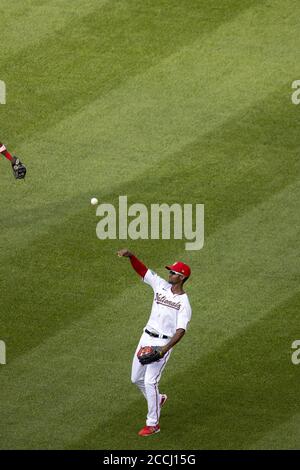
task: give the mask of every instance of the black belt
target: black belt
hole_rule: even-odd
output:
[[[145,328],[145,333],[146,333],[151,336],[157,338],[161,337],[160,336],[159,334],[153,333],[146,329]],[[164,336],[163,334],[162,339],[168,339],[169,337],[165,335]]]

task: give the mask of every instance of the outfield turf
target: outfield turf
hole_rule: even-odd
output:
[[[299,54],[300,3],[293,0],[156,0],[80,0],[1,0],[0,80],[7,82],[7,105],[0,105],[1,141],[22,157],[29,170],[25,182],[15,182],[6,159],[0,159],[0,266],[1,312],[0,339],[7,343],[7,365],[0,365],[0,449],[259,449],[300,448],[299,367],[291,363],[291,342],[300,338],[299,325],[300,178],[299,137],[300,107],[291,104],[292,82],[300,77]],[[161,433],[146,440],[136,435],[145,420],[146,402],[130,381],[131,358],[150,311],[152,290],[140,282],[127,260],[116,257],[116,250],[126,245],[149,266],[165,277],[164,265],[179,258],[191,265],[193,274],[186,286],[194,312],[188,333],[174,351],[161,380],[161,390],[170,396],[161,416]],[[98,240],[95,231],[98,220],[89,198],[117,205],[119,195],[128,195],[128,203],[205,203],[205,245],[201,251],[185,251],[182,240]]]

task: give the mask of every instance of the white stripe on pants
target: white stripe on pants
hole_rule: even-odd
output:
[[[148,411],[146,423],[147,426],[153,426],[159,423],[160,411],[160,403],[161,395],[159,394],[158,385],[163,370],[170,356],[172,349],[168,351],[164,357],[158,361],[142,366],[137,357],[137,353],[141,347],[148,346],[163,346],[169,342],[169,339],[161,339],[152,337],[146,333],[143,333],[134,355],[132,366],[131,381],[138,386],[146,399],[148,404]]]

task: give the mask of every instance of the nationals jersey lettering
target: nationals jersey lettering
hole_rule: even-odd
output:
[[[179,310],[181,305],[179,301],[178,303],[172,302],[173,301],[167,299],[166,296],[164,296],[160,295],[162,294],[156,293],[155,302],[164,305],[168,305],[169,307],[174,308],[177,310]]]
[[[170,337],[174,336],[176,330],[180,328],[186,330],[191,317],[191,307],[186,293],[182,294],[173,294],[171,287],[173,286],[155,273],[148,269],[143,279],[143,281],[151,286],[154,292],[153,302],[150,316],[146,328],[164,335]]]

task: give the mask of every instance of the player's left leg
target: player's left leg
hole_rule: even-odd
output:
[[[146,423],[147,426],[154,426],[158,425],[160,416],[161,406],[161,396],[158,387],[161,376],[164,369],[171,354],[171,350],[166,353],[166,355],[160,360],[147,365],[147,369],[145,375],[145,387],[147,396],[148,410],[147,418]]]

